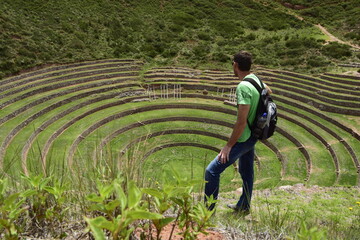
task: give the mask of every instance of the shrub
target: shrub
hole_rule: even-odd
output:
[[[168,58],[176,56],[178,54],[179,48],[175,45],[171,45],[167,46],[164,50],[162,54],[162,56]]]
[[[177,33],[179,33],[183,31],[185,29],[180,25],[173,24],[169,26],[169,29],[174,32]]]
[[[148,44],[144,44],[141,48],[140,50],[146,55],[153,58],[154,57],[158,54],[156,50],[156,49],[153,44],[152,44],[146,43]]]
[[[205,58],[205,57],[209,52],[210,48],[208,44],[203,43],[193,48],[193,52],[195,59],[199,59],[200,60]]]
[[[212,39],[212,36],[208,33],[204,32],[200,32],[197,34],[199,39],[202,40],[208,41]]]
[[[213,22],[214,27],[215,29],[218,33],[220,35],[227,38],[233,38],[237,36],[241,35],[245,32],[244,31],[241,27],[237,26],[236,22],[232,20],[220,20],[222,21],[217,21]]]
[[[346,57],[350,57],[352,54],[350,48],[350,46],[342,44],[336,42],[332,42],[322,47],[321,52],[325,55],[330,57],[340,59],[338,58]]]
[[[345,36],[346,38],[356,40],[360,40],[360,31],[358,32],[353,31],[353,32],[346,33]]]
[[[230,61],[230,60],[229,56],[228,56],[222,52],[216,52],[212,55],[211,59],[215,61],[223,62],[225,63]]]
[[[187,27],[191,27],[195,25],[196,25],[196,20],[192,15],[182,12],[178,12],[174,14],[171,19],[174,25],[182,26]]]
[[[302,59],[297,57],[293,57],[295,58],[287,58],[280,60],[280,65],[285,66],[294,66],[298,65],[302,63]]]
[[[311,58],[307,60],[307,64],[312,67],[323,67],[329,65],[330,62],[325,58],[321,56],[311,56]]]
[[[264,65],[270,65],[274,62],[273,61],[271,58],[264,56],[266,57],[262,57],[261,56],[257,57],[254,61],[255,64]]]
[[[297,48],[301,46],[302,44],[301,40],[300,39],[296,39],[292,38],[292,39],[287,40],[285,44],[286,47],[289,48]]]
[[[249,34],[244,37],[244,40],[248,41],[252,41],[256,40],[256,35],[253,33],[251,33]]]
[[[83,41],[79,39],[75,38],[76,39],[72,39],[70,43],[70,47],[73,48],[77,49],[81,49],[85,48],[85,45]]]
[[[125,44],[127,43],[123,44],[122,44],[114,49],[113,53],[115,57],[121,57],[130,53],[134,53],[137,52],[135,48],[129,44]]]

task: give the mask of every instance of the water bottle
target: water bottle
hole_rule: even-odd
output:
[[[267,114],[266,112],[264,113],[263,114],[258,120],[257,123],[257,127],[261,129],[263,129],[265,127],[267,120]]]

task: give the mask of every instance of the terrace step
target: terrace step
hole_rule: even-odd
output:
[[[140,67],[136,66],[126,65],[121,67],[116,65],[115,69],[113,64],[106,68],[98,65],[91,68],[77,69],[73,69],[63,72],[57,72],[55,73],[42,75],[28,79],[18,82],[6,85],[2,85],[0,88],[0,94],[1,92],[0,99],[28,89],[52,83],[84,77],[94,75],[105,74],[123,71],[139,71]],[[13,89],[10,92],[2,93],[10,89]]]
[[[82,66],[98,64],[111,63],[119,63],[117,64],[126,63],[136,63],[143,64],[143,63],[136,60],[131,59],[125,60],[127,59],[109,59],[107,60],[101,60],[95,61],[81,62],[70,64],[65,64],[42,68],[38,70],[32,71],[14,76],[12,77],[8,77],[0,80],[0,83],[5,84],[12,82],[18,81],[18,80],[49,72],[57,71],[66,69],[79,67]]]

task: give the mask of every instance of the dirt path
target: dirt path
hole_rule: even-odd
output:
[[[317,27],[326,35],[331,39],[327,41],[333,42],[337,42],[348,45],[354,48],[359,49],[360,49],[360,46],[355,45],[348,42],[343,41],[333,35],[327,31],[327,29],[319,24],[315,25]]]

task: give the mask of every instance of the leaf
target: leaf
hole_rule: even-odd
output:
[[[26,198],[37,194],[37,191],[35,190],[30,189],[28,190],[27,190],[23,192],[22,193],[21,195]]]
[[[113,182],[112,184],[104,186],[103,186],[100,188],[99,189],[100,196],[104,199],[108,198],[113,192],[114,191],[114,187]]]
[[[9,228],[7,227],[11,225],[10,224],[8,220],[4,219],[0,219],[0,226],[2,226],[6,228]]]
[[[184,203],[183,199],[177,198],[171,198],[171,200],[175,203],[180,206],[183,206],[184,204]]]
[[[159,209],[161,213],[162,213],[169,209],[171,206],[168,202],[161,202],[163,203],[159,204]]]
[[[136,206],[140,203],[141,197],[141,192],[138,187],[137,187],[133,181],[130,181],[128,187],[128,207],[131,208],[135,207]]]
[[[8,184],[8,180],[6,179],[0,179],[0,194],[2,195],[4,194]]]
[[[42,178],[42,176],[41,176],[39,185],[39,189],[41,190],[45,189],[44,188],[48,183],[48,181],[49,183],[51,179],[49,178]]]
[[[111,211],[113,210],[120,205],[120,201],[117,199],[115,200],[114,200],[106,204],[105,207],[106,210]]]
[[[135,211],[130,211],[127,216],[133,219],[160,219],[164,217],[162,215],[157,213],[153,213],[143,210],[133,210]]]
[[[127,198],[120,184],[118,183],[116,183],[114,187],[115,187],[115,191],[117,195],[117,197],[120,202],[121,211],[123,212],[126,207],[127,203]]]
[[[146,188],[142,189],[142,192],[158,198],[160,199],[163,198],[164,194],[158,190],[156,189],[149,188]]]
[[[92,219],[85,217],[84,218],[85,220],[88,224],[96,240],[106,240],[105,235],[101,228],[99,227],[95,224],[96,220],[97,219]]]
[[[9,206],[11,206],[19,196],[21,194],[19,193],[15,193],[7,197],[4,201],[4,205]]]
[[[181,181],[181,176],[174,166],[172,165],[170,165],[171,172],[173,176],[174,176],[177,181]]]
[[[167,218],[160,219],[159,222],[161,228],[165,227],[167,225],[175,219],[176,218],[171,217],[167,217]]]
[[[102,203],[104,199],[100,196],[99,196],[94,193],[89,194],[87,197],[86,195],[86,199],[92,202],[101,203]]]

